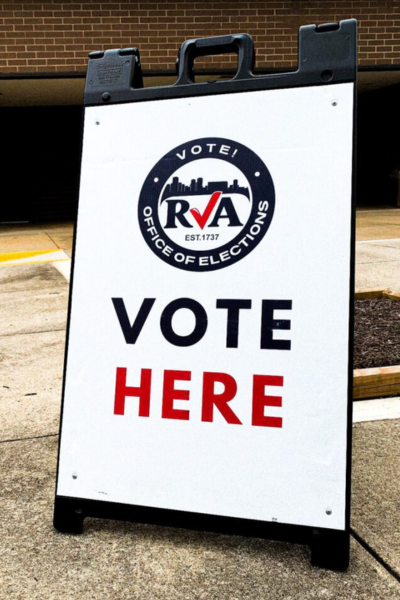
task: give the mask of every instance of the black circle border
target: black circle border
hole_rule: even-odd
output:
[[[275,191],[272,178],[267,167],[257,154],[241,143],[224,138],[208,137],[188,141],[176,147],[163,156],[151,170],[146,178],[140,193],[138,205],[138,218],[141,231],[145,241],[154,254],[171,266],[187,271],[200,272],[218,270],[236,263],[244,258],[261,242],[269,227],[273,217],[275,206]],[[206,157],[228,162],[239,168],[248,180],[252,190],[253,200],[251,212],[246,224],[241,231],[233,240],[213,250],[189,250],[172,241],[164,231],[158,218],[158,205],[159,197],[165,183],[175,171],[184,165],[194,161],[206,158],[204,155],[190,154],[187,151],[194,146],[207,144],[227,145],[238,150],[240,166],[236,163],[235,157],[220,153],[216,156]],[[177,262],[172,258],[175,254],[180,253],[198,258],[202,256],[214,256],[218,258],[220,254],[237,244],[238,240],[244,238],[255,223],[258,210],[258,203],[267,200],[269,205],[260,231],[248,245],[243,247],[240,253],[225,261],[220,261],[203,266],[192,263]],[[149,234],[145,216],[142,210],[147,206],[151,207],[154,226],[161,239],[169,246],[173,248],[173,252],[169,255],[164,254],[161,248],[157,248],[152,240],[153,235]],[[186,155],[184,161],[176,155],[186,150]],[[254,175],[258,172],[259,176]]]

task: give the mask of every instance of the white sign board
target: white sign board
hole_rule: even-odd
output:
[[[345,529],[347,448],[353,110],[354,83],[336,84],[89,107],[85,111],[82,170],[57,491],[59,496],[340,530]]]

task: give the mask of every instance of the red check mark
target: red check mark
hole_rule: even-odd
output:
[[[213,193],[202,215],[197,208],[190,209],[191,213],[202,230],[204,228],[212,212],[222,193],[217,191]]]

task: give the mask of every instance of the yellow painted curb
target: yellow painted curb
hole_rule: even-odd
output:
[[[27,264],[34,264],[59,261],[69,260],[68,255],[62,250],[57,248],[57,249],[38,251],[12,252],[8,253],[0,253],[0,266],[20,265]]]

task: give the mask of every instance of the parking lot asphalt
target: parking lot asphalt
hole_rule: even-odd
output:
[[[67,263],[72,251],[72,224],[7,227],[0,229],[0,255],[38,252],[9,262],[0,268],[0,338],[1,342],[0,421],[0,598],[33,599],[193,599],[325,599],[390,600],[400,598],[400,497],[398,486],[400,471],[400,419],[359,422],[354,425],[353,458],[351,562],[347,572],[334,572],[311,567],[308,546],[138,524],[86,519],[83,536],[57,533],[52,524],[64,347],[68,294],[68,272],[60,273],[60,265]],[[357,220],[357,248],[356,287],[396,287],[400,272],[400,210],[358,212]],[[60,260],[34,261],[45,250],[64,251],[67,257]]]

